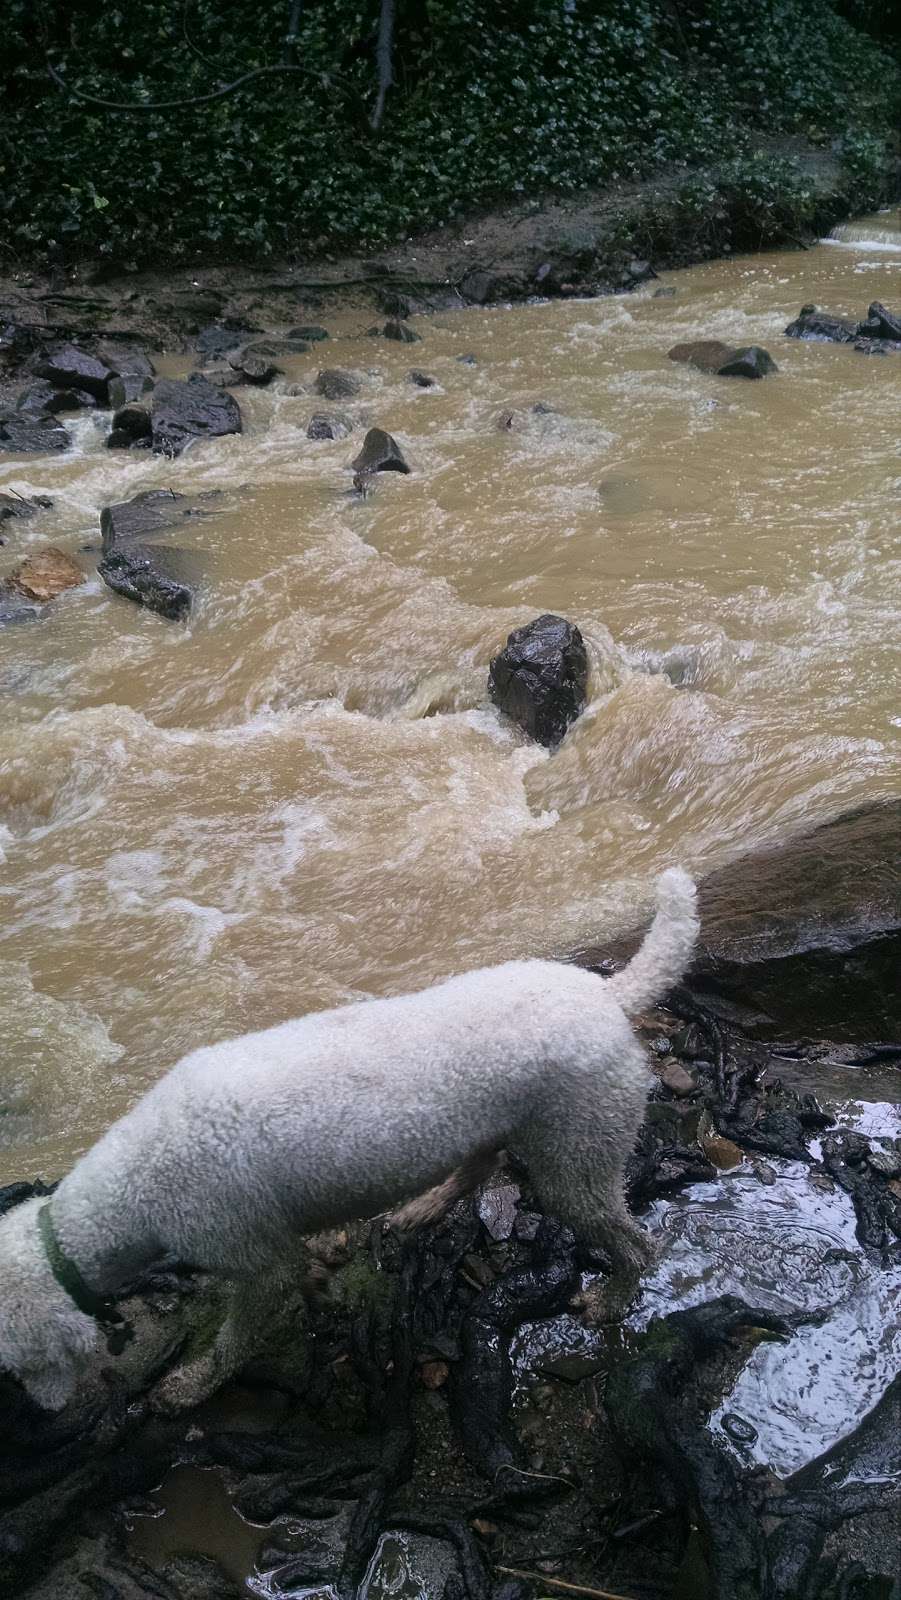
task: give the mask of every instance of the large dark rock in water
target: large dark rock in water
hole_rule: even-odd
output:
[[[151,400],[152,444],[154,452],[177,457],[194,439],[215,437],[243,431],[240,408],[232,395],[214,386],[198,373],[194,373],[186,380],[163,380],[156,385]]]
[[[711,372],[721,376],[734,376],[757,379],[778,370],[776,363],[765,349],[759,346],[731,347],[721,341],[710,340],[689,342],[676,345],[668,353],[668,358],[675,362],[689,364],[703,371]]]
[[[315,392],[324,398],[334,401],[353,397],[360,392],[361,384],[359,379],[354,375],[341,369],[323,369],[318,374],[314,384]]]
[[[489,692],[494,703],[532,738],[551,749],[561,742],[570,724],[584,708],[587,690],[588,658],[580,630],[564,618],[546,613],[528,624],[511,632],[504,648],[489,664]]]
[[[809,304],[802,307],[796,320],[784,329],[786,336],[805,340],[825,342],[852,343],[858,334],[858,325],[848,319],[828,315],[819,311],[815,305]]]
[[[211,491],[192,497],[167,489],[155,489],[142,492],[128,501],[114,504],[103,508],[100,515],[103,554],[108,553],[113,547],[138,539],[153,539],[169,528],[187,520],[212,515],[222,497],[220,491]]]
[[[52,507],[53,502],[48,496],[36,496],[28,498],[17,494],[0,493],[0,525],[7,521],[31,519],[41,511]]]
[[[70,441],[67,430],[53,418],[44,415],[32,416],[27,413],[8,413],[0,417],[0,449],[14,453],[39,453],[59,451],[68,448]]]
[[[901,315],[890,312],[879,302],[872,302],[868,309],[867,318],[858,325],[857,333],[861,338],[885,340],[897,343],[901,342]]]
[[[704,1004],[740,1022],[745,1029],[765,1038],[813,1037],[858,1042],[901,1039],[901,800],[852,812],[774,848],[753,853],[708,877],[701,886],[702,939],[689,984]]]
[[[152,436],[152,425],[150,411],[145,407],[131,403],[124,406],[114,414],[112,431],[107,439],[107,446],[112,447],[129,447],[136,444],[150,444]]]
[[[191,610],[195,593],[195,586],[187,569],[183,552],[165,547],[129,543],[124,546],[114,545],[98,564],[98,571],[104,582],[117,593],[155,611],[168,620],[183,620]]]
[[[369,474],[379,471],[396,471],[408,475],[411,470],[396,440],[387,432],[378,428],[372,428],[367,432],[361,449],[351,465],[358,473]]]
[[[353,431],[350,419],[343,415],[335,412],[329,413],[320,412],[314,414],[310,420],[306,431],[308,439],[315,440],[335,440],[345,438]]]
[[[45,379],[58,388],[65,390],[79,390],[91,395],[102,405],[109,405],[109,384],[117,375],[116,371],[100,358],[87,352],[72,344],[60,344],[50,348],[36,364],[34,369],[37,376]]]

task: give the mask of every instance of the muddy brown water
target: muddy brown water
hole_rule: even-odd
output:
[[[332,323],[337,338],[290,362],[272,390],[240,390],[245,434],[196,446],[178,461],[104,449],[105,418],[74,422],[75,449],[60,458],[0,458],[0,486],[53,495],[56,507],[39,522],[13,525],[1,570],[49,538],[74,552],[97,534],[99,508],[151,487],[229,490],[231,509],[189,529],[206,573],[201,605],[187,628],[167,623],[110,594],[98,579],[58,600],[44,621],[0,633],[0,844],[0,1005],[5,1046],[2,1176],[55,1175],[186,1048],[350,998],[404,990],[498,957],[562,949],[611,932],[644,910],[655,872],[676,858],[700,873],[761,841],[901,788],[897,635],[901,582],[897,526],[901,360],[783,339],[782,330],[804,300],[862,315],[871,299],[901,299],[901,216],[888,212],[813,250],[722,261],[669,276],[676,297],[627,296],[456,313],[418,321],[424,342],[411,348],[361,336],[365,318]],[[486,664],[511,627],[548,608],[574,618],[590,642],[593,661],[590,708],[554,756],[528,745],[486,703]],[[365,502],[349,493],[354,442],[310,443],[304,431],[319,397],[286,393],[328,363],[362,371],[364,390],[342,409],[397,434],[414,472],[383,475]],[[671,344],[698,336],[767,344],[782,370],[764,383],[719,379],[667,361]],[[431,391],[406,381],[413,362],[439,380]],[[513,431],[495,431],[502,408],[516,412]]]
[[[59,600],[41,623],[0,633],[0,845],[0,1004],[4,1041],[0,1177],[55,1176],[185,1049],[322,1005],[409,988],[503,956],[561,950],[614,933],[646,909],[653,875],[674,859],[700,872],[858,802],[901,793],[897,635],[901,590],[897,524],[901,358],[865,358],[845,348],[785,341],[781,331],[805,300],[848,315],[901,299],[901,214],[884,212],[810,251],[725,261],[669,276],[676,297],[633,296],[450,314],[418,323],[424,343],[410,349],[363,337],[364,319],[335,321],[330,345],[291,361],[273,389],[240,392],[246,433],[197,447],[177,462],[105,450],[101,418],[77,421],[72,452],[58,459],[0,457],[0,487],[52,494],[56,507],[39,523],[14,527],[1,571],[49,538],[73,553],[96,535],[99,508],[148,488],[227,489],[231,509],[189,530],[205,570],[202,602],[188,628],[170,625],[112,596],[97,579]],[[486,664],[511,627],[548,608],[577,620],[593,654],[590,708],[554,756],[529,746],[486,704]],[[318,365],[359,369],[364,391],[340,409],[397,434],[414,473],[383,477],[365,502],[349,494],[353,441],[311,444],[305,437]],[[260,1530],[238,1529],[216,1478],[189,1474],[162,1492],[167,1516],[135,1536],[149,1554],[200,1540],[239,1575],[249,1571]],[[667,361],[670,345],[696,336],[768,345],[782,370],[761,384],[717,379]],[[683,1254],[656,1292],[662,1309],[690,1273]],[[438,379],[429,391],[407,383],[414,362]],[[496,416],[513,409],[515,428],[497,432]]]

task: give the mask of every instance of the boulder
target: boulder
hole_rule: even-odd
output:
[[[691,973],[691,987],[706,1006],[736,1020],[759,1037],[796,1039],[803,1036],[855,1042],[901,1038],[901,871],[901,799],[853,811],[778,846],[755,852],[706,878],[701,887],[702,942]]]
[[[69,588],[85,583],[85,574],[66,553],[51,545],[27,556],[6,581],[7,585],[28,601],[43,604]]]
[[[0,417],[0,449],[19,454],[41,453],[65,450],[69,446],[70,440],[66,429],[53,419],[44,415],[33,417],[26,414],[8,412]]]
[[[135,404],[128,404],[114,414],[112,431],[107,439],[107,445],[112,448],[119,447],[128,447],[135,444],[148,444],[152,436],[152,427],[150,411],[145,407]]]
[[[728,358],[717,370],[717,375],[741,377],[751,379],[760,379],[767,375],[778,371],[777,364],[763,347],[754,345],[738,348],[731,352]]]
[[[222,498],[220,491],[212,491],[192,497],[166,489],[155,489],[142,492],[128,501],[110,505],[101,509],[100,520],[103,553],[107,555],[113,548],[137,539],[147,540],[156,538],[169,528],[185,521],[213,514]]]
[[[317,325],[303,325],[288,330],[287,337],[292,340],[305,341],[310,343],[323,341],[330,337],[327,330]]]
[[[381,471],[396,471],[407,475],[411,470],[396,440],[387,432],[379,428],[370,428],[365,436],[361,450],[352,463],[354,470],[360,474],[370,474]]]
[[[351,420],[339,413],[320,413],[313,414],[306,431],[307,437],[312,440],[326,440],[341,439],[348,436],[352,431],[352,425]]]
[[[668,357],[671,361],[693,365],[700,370],[716,373],[732,353],[732,348],[721,341],[711,340],[680,343],[669,350]]]
[[[880,302],[872,302],[868,309],[867,318],[858,325],[857,334],[863,338],[885,340],[901,344],[901,316],[888,311]]]
[[[150,380],[150,387],[156,374],[155,365],[143,347],[129,342],[102,342],[96,348],[96,356],[109,365],[120,378],[139,379]]]
[[[237,381],[255,386],[266,386],[281,370],[266,357],[248,349],[232,354],[228,359],[228,366],[232,370],[233,378]]]
[[[113,591],[156,612],[168,620],[182,620],[190,613],[195,594],[195,586],[186,568],[184,552],[164,547],[130,543],[124,546],[114,545],[98,564],[98,571],[103,580]]]
[[[186,380],[162,380],[155,387],[151,400],[152,442],[154,452],[176,457],[195,439],[215,437],[242,432],[241,412],[233,396],[212,385],[200,374],[194,373]]]
[[[852,343],[858,332],[858,325],[845,318],[836,317],[820,312],[815,305],[809,304],[802,307],[796,320],[788,325],[784,331],[786,336],[810,341]]]
[[[98,403],[94,396],[83,390],[60,389],[43,377],[30,385],[18,395],[15,408],[25,415],[33,417],[47,416],[80,409],[96,407]]]
[[[36,376],[46,379],[59,389],[82,391],[92,396],[96,401],[105,406],[109,404],[109,383],[117,374],[104,360],[69,343],[63,343],[49,348],[33,366]]]
[[[144,399],[153,390],[154,382],[152,378],[138,374],[127,374],[111,378],[109,386],[109,405],[111,409],[117,410],[130,403]]]
[[[307,353],[310,348],[309,341],[286,336],[256,340],[243,346],[244,355],[251,355],[268,360],[275,358],[294,356]]]
[[[569,726],[583,710],[587,697],[588,657],[580,630],[568,620],[552,614],[546,614],[511,632],[503,649],[490,663],[488,686],[491,698],[501,711],[519,725],[528,736],[553,749],[563,738]]]
[[[46,496],[24,497],[17,494],[0,493],[0,524],[7,521],[19,519],[23,520],[32,519],[40,510],[52,508],[53,500]]]
[[[261,331],[259,328],[235,318],[226,318],[202,327],[196,336],[195,345],[202,357],[219,357],[247,343],[249,337]]]
[[[360,392],[361,382],[355,375],[340,369],[323,369],[318,374],[314,384],[315,393],[331,401],[353,397]]]
[[[676,345],[668,353],[669,359],[675,362],[690,364],[701,370],[723,376],[737,376],[749,378],[761,378],[767,374],[778,370],[776,364],[765,349],[759,346],[731,347],[720,341],[691,341]]]
[[[410,344],[414,342],[421,342],[422,336],[415,331],[402,321],[397,318],[386,320],[381,331],[383,336],[390,340]]]
[[[424,372],[418,369],[412,369],[408,374],[409,381],[415,386],[422,388],[430,388],[436,386],[436,379]]]

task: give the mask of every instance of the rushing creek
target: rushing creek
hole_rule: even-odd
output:
[[[763,841],[901,789],[897,637],[901,592],[897,527],[900,361],[782,337],[802,302],[861,317],[872,300],[901,300],[901,214],[882,213],[809,250],[722,261],[668,276],[676,296],[637,295],[451,313],[420,321],[416,350],[364,337],[365,316],[331,319],[332,341],[290,361],[272,388],[239,390],[245,433],[197,445],[176,461],[104,448],[108,417],[67,418],[75,448],[60,457],[0,457],[0,488],[53,496],[53,510],[11,534],[1,570],[49,540],[74,553],[97,539],[99,509],[149,488],[228,491],[225,511],[188,528],[204,577],[190,625],[171,624],[112,595],[97,578],[57,600],[41,622],[0,632],[0,1014],[4,1035],[0,1180],[59,1173],[186,1048],[348,999],[404,990],[507,955],[561,951],[636,921],[660,867],[678,859],[700,874]],[[766,1251],[838,1311],[825,1334],[841,1369],[829,1406],[821,1393],[819,1331],[784,1355],[763,1351],[725,1407],[757,1419],[753,1457],[792,1471],[877,1398],[896,1362],[890,1306],[898,1278],[853,1261],[853,1218],[842,1196],[826,1209],[800,1194],[805,1174],[786,1162],[765,1198],[747,1172],[655,1207],[649,1221],[675,1241],[638,1317],[729,1289],[780,1307],[785,1301]],[[487,703],[487,663],[511,628],[548,609],[577,621],[591,650],[590,706],[554,755],[527,744]],[[356,424],[388,427],[410,460],[412,475],[382,474],[365,500],[351,493],[353,443],[307,440],[318,367],[343,366],[365,374],[361,396],[340,405]],[[760,384],[717,378],[666,360],[671,345],[697,337],[766,345],[781,370]],[[218,1554],[238,1538],[230,1569],[248,1572],[255,1543],[224,1506],[198,1513]],[[892,1106],[877,1106],[875,1131],[899,1131]],[[760,1394],[793,1393],[762,1422]],[[438,381],[430,390],[408,382],[413,361]],[[181,1538],[174,1493],[169,1536]],[[197,1527],[197,1487],[184,1491]],[[157,363],[182,374],[189,357]]]
[[[97,536],[99,508],[151,487],[230,490],[230,509],[188,530],[204,570],[201,604],[188,627],[167,623],[113,596],[98,579],[58,600],[44,621],[0,633],[0,681],[6,706],[0,738],[0,1001],[5,1047],[3,1176],[54,1175],[186,1048],[357,996],[400,991],[509,954],[557,951],[636,919],[659,867],[677,858],[699,872],[799,825],[898,790],[898,413],[901,361],[781,337],[802,301],[862,316],[870,300],[897,301],[901,278],[899,215],[883,214],[810,251],[722,261],[671,275],[675,298],[640,295],[454,313],[420,321],[416,350],[360,336],[361,318],[332,324],[334,339],[291,361],[271,390],[240,390],[245,434],[198,444],[177,461],[104,448],[106,417],[69,419],[76,447],[60,457],[1,458],[0,487],[52,495],[55,509],[10,538],[3,569],[48,538],[73,552]],[[592,650],[591,705],[554,756],[525,743],[486,702],[487,662],[511,628],[547,609],[579,623]],[[364,392],[342,409],[399,437],[414,471],[382,475],[363,501],[349,489],[354,441],[309,442],[313,376],[325,364],[364,371]],[[781,371],[764,383],[719,379],[666,360],[670,345],[697,336],[768,345]],[[439,381],[430,391],[408,382],[411,355]],[[517,413],[512,432],[495,427],[502,408]]]

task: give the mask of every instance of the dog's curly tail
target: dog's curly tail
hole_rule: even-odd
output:
[[[656,888],[657,910],[650,928],[637,953],[624,969],[608,980],[609,988],[626,1015],[634,1016],[650,1006],[680,980],[688,965],[698,936],[699,922],[696,906],[696,887],[690,875],[681,868],[669,868],[660,875]]]

